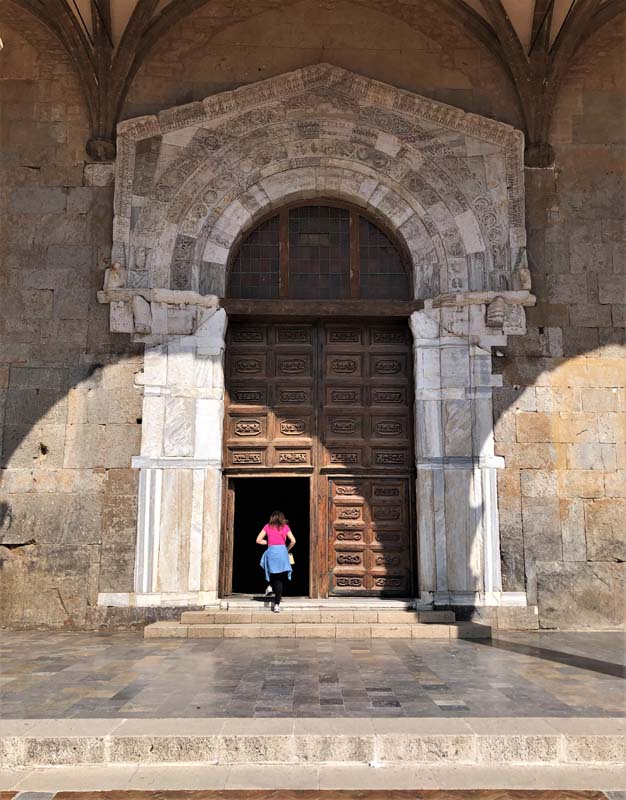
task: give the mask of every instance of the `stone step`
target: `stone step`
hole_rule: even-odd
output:
[[[263,623],[257,622],[198,623],[188,624],[173,621],[160,621],[144,627],[144,635],[145,639],[162,638],[326,638],[360,639],[383,638],[439,639],[443,640],[456,639],[478,639],[491,638],[491,627],[464,622],[452,624],[393,624],[385,622],[359,623],[286,622],[280,615],[268,615]]]
[[[324,609],[300,610],[282,609],[280,615],[272,614],[269,609],[241,610],[237,609],[225,611],[215,610],[182,612],[181,624],[192,625],[220,624],[219,625],[256,623],[261,624],[311,623],[334,624],[374,624],[381,623],[394,625],[403,624],[450,624],[456,622],[455,612],[444,610],[438,611],[386,610],[364,609]]]
[[[99,765],[227,765],[315,765],[342,764],[363,765],[496,765],[592,765],[600,767],[626,766],[626,724],[622,719],[544,718],[345,718],[294,718],[76,719],[3,719],[0,741],[4,769]]]

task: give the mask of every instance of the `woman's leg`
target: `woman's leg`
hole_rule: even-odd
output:
[[[270,573],[270,581],[272,588],[274,596],[274,604],[275,606],[279,605],[281,600],[282,594],[282,573]]]
[[[276,606],[280,605],[282,597],[283,587],[283,580],[285,579],[286,573],[282,572],[280,573],[270,573],[270,580],[274,595],[274,602]]]

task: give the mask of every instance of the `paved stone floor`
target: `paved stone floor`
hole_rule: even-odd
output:
[[[420,791],[408,790],[376,790],[372,791],[330,790],[244,790],[170,791],[157,791],[51,792],[0,792],[0,800],[66,800],[604,800],[617,798],[617,793],[608,793],[588,791],[538,791],[516,790],[424,790]]]
[[[448,717],[617,717],[625,715],[624,633],[511,633],[493,641],[365,640],[359,641],[282,639],[144,640],[139,632],[108,633],[4,632],[0,647],[0,707],[3,718],[120,717],[373,717],[377,716]]]

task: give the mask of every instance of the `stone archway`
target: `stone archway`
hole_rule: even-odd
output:
[[[423,602],[476,604],[526,601],[523,596],[504,598],[500,590],[496,471],[502,460],[493,456],[491,346],[505,344],[507,335],[525,332],[523,306],[533,304],[525,258],[522,134],[507,125],[472,115],[328,65],[318,65],[147,117],[122,122],[118,129],[113,259],[100,300],[111,304],[111,330],[128,333],[146,344],[142,449],[133,465],[141,469],[135,594],[101,597],[101,603],[180,604],[211,602],[217,598],[223,401],[223,356],[226,313],[217,307],[223,295],[229,254],[241,231],[274,208],[287,202],[322,196],[356,204],[383,218],[411,256],[415,298],[425,305],[410,318],[415,348],[419,583]]]

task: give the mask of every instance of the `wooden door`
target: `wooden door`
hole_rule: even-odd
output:
[[[346,322],[233,322],[229,327],[226,364],[227,402],[225,425],[225,471],[230,474],[310,474],[312,491],[318,493],[318,502],[311,519],[311,588],[322,595],[411,595],[415,559],[411,549],[413,450],[411,345],[407,322],[366,321]]]

